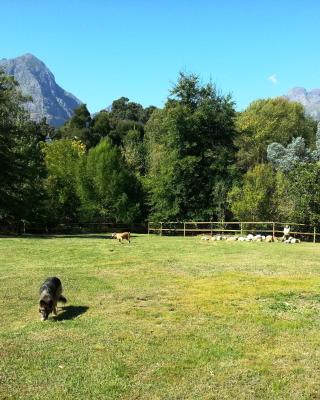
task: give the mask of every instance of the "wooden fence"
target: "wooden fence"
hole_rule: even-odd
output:
[[[129,224],[121,223],[99,222],[68,223],[63,223],[50,226],[36,224],[23,221],[23,223],[20,222],[8,224],[0,224],[0,235],[17,235],[28,234],[32,235],[43,234],[70,234],[93,233],[105,233],[129,231],[137,233],[147,233],[147,223],[135,223]]]
[[[205,222],[186,221],[182,222],[148,222],[148,234],[152,233],[156,233],[160,235],[167,235],[188,236],[200,234],[206,234],[210,235],[219,234],[245,235],[249,233],[256,234],[267,234],[275,236],[283,236],[283,229],[285,225],[289,225],[291,229],[290,231],[290,235],[298,236],[305,240],[311,240],[315,243],[319,239],[320,233],[316,233],[316,227],[310,227],[309,225],[293,223],[287,223],[270,221],[246,222],[221,222],[213,221]]]

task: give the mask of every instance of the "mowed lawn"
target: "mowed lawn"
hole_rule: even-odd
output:
[[[270,243],[205,242],[195,238],[183,238],[134,235],[131,244],[120,244],[106,235],[37,238],[0,238],[0,399],[7,399],[293,399],[320,399],[320,244],[305,243],[294,245]],[[38,289],[44,278],[54,275],[61,278],[68,301],[64,309],[60,308],[58,318],[51,316],[47,322],[40,322],[38,311]]]

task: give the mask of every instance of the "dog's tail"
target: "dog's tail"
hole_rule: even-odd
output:
[[[66,303],[67,301],[67,300],[64,296],[60,295],[59,299],[57,300],[63,303]]]

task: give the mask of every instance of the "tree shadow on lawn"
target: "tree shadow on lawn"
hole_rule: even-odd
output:
[[[61,313],[57,316],[55,318],[56,321],[71,320],[72,320],[81,315],[85,313],[89,308],[88,306],[71,306],[73,305],[69,306],[62,307],[63,312]]]
[[[47,234],[39,235],[41,234],[36,235],[38,234],[31,235],[33,234],[17,235],[0,235],[0,238],[5,238],[34,239],[51,239],[66,238],[70,238],[91,239],[114,239],[112,238],[110,233],[109,233],[101,235],[97,234],[53,234],[51,235]],[[131,233],[131,238],[137,237],[137,235],[132,235]]]
[[[26,234],[24,235],[0,235],[0,238],[6,238],[33,239],[47,239],[68,238],[72,238],[91,239],[113,239],[107,234],[102,235],[94,234],[50,234],[42,234],[44,235],[38,234]]]

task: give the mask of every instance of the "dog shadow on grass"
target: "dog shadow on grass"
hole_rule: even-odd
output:
[[[68,306],[62,307],[62,312],[59,313],[55,318],[56,321],[72,320],[83,314],[87,311],[89,307],[85,306],[73,306],[72,305]]]

